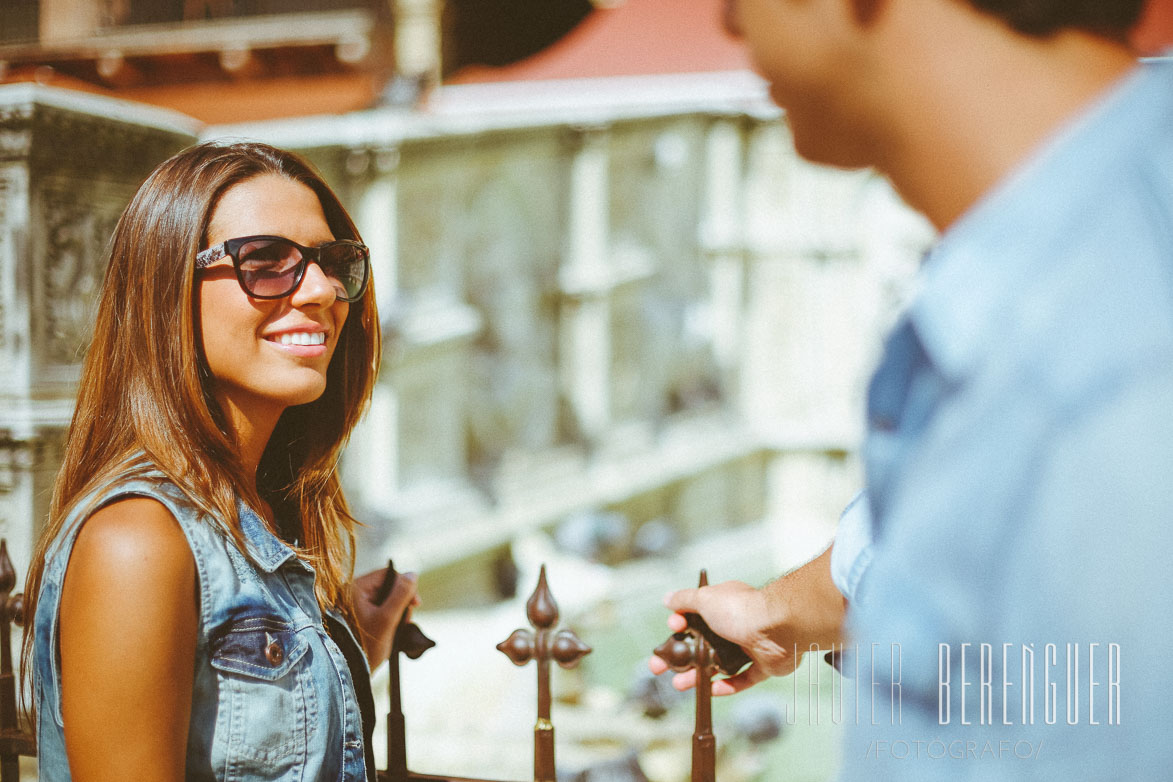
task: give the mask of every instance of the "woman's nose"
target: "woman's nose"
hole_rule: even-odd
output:
[[[292,303],[296,306],[302,306],[316,304],[323,306],[328,306],[334,302],[338,296],[338,285],[326,275],[318,263],[314,262],[308,262],[301,283],[292,295]]]

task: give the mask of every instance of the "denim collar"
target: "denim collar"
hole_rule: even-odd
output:
[[[1090,229],[1085,221],[1094,219],[1104,190],[1088,187],[1089,182],[1111,183],[1121,166],[1135,165],[1138,140],[1166,130],[1173,118],[1173,64],[1154,63],[1140,66],[1047,142],[949,229],[928,254],[923,266],[921,290],[909,309],[910,322],[930,362],[947,380],[958,382],[973,373],[1001,343],[998,334],[1010,339],[1039,325],[1048,313],[1049,278],[1064,271],[1071,259],[1057,256],[1056,239]],[[1086,207],[1071,208],[1074,199],[1088,199]]]
[[[307,569],[311,569],[309,565],[297,557],[294,551],[270,531],[257,513],[243,501],[238,499],[238,511],[242,530],[249,552],[250,558],[264,571],[271,573],[292,558]]]
[[[241,499],[237,496],[237,510],[242,532],[250,558],[266,572],[272,573],[289,559],[294,559],[312,573],[312,567],[300,559],[292,549],[271,532],[258,514]],[[136,464],[141,464],[147,467],[144,473],[135,476],[153,480],[170,481],[164,473],[146,459],[146,453],[140,450],[129,462]]]

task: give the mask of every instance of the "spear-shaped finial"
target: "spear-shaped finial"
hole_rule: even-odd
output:
[[[671,670],[681,673],[694,668],[697,673],[695,688],[696,706],[696,719],[693,737],[691,782],[715,782],[715,738],[712,732],[711,715],[711,681],[713,674],[720,670],[712,647],[694,618],[700,620],[699,614],[688,614],[689,625],[686,630],[674,634],[654,650],[654,654],[667,662]],[[703,587],[708,585],[707,572],[701,569],[698,586]]]
[[[552,630],[559,618],[558,608],[548,587],[544,563],[541,567],[537,586],[527,602],[527,617],[534,630],[518,629],[496,648],[505,654],[515,665],[522,666],[535,659],[538,663],[538,718],[535,727],[535,753],[534,776],[535,782],[555,782],[556,776],[554,757],[554,729],[551,721],[550,664],[551,658],[563,668],[573,668],[592,648],[582,642],[572,630],[564,629],[556,632]]]

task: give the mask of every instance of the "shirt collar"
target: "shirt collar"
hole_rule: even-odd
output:
[[[1071,224],[1070,194],[1087,190],[1087,182],[1111,177],[1122,156],[1129,154],[1163,114],[1169,114],[1170,66],[1154,64],[1140,67],[1101,97],[1095,104],[1040,147],[1029,160],[1001,182],[941,237],[924,261],[921,287],[909,310],[909,319],[930,361],[948,379],[956,381],[971,373],[998,344],[993,338],[1001,324],[1014,324],[1029,304],[1025,293],[1056,263],[1062,263],[1051,244],[1065,232],[1079,229],[1079,224]]]
[[[242,532],[252,560],[265,571],[271,573],[291,558],[301,562],[293,551],[270,531],[257,513],[241,500],[238,500],[238,511]]]

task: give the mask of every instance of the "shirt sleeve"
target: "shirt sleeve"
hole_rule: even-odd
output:
[[[855,602],[860,582],[872,559],[873,535],[870,507],[865,492],[859,492],[847,506],[841,515],[831,554],[831,577],[836,586],[849,602]]]

